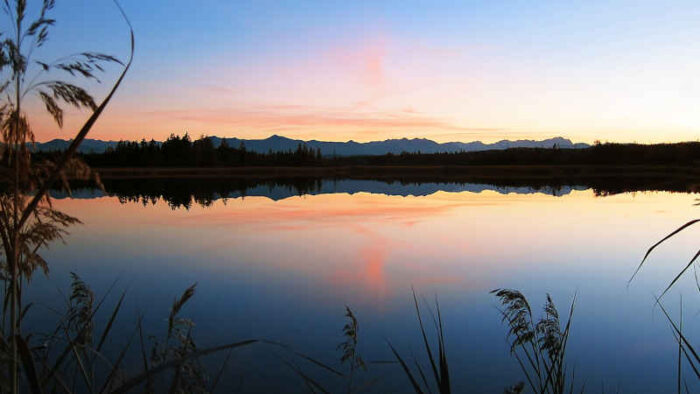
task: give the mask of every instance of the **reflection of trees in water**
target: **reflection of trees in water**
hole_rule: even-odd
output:
[[[660,191],[682,193],[696,193],[700,192],[700,181],[691,179],[674,179],[669,177],[665,179],[653,178],[625,178],[619,177],[599,180],[591,184],[594,194],[599,197],[611,196],[617,194],[634,192],[655,191]]]
[[[273,194],[275,188],[281,188],[295,195],[302,195],[319,192],[322,184],[322,178],[304,178],[261,180],[233,179],[208,179],[124,179],[103,181],[106,192],[111,195],[116,195],[121,203],[140,203],[144,205],[154,205],[161,200],[166,202],[173,209],[183,208],[188,209],[195,203],[204,207],[211,206],[215,200],[235,197],[246,197],[251,188],[267,187],[269,194]]]
[[[146,179],[110,179],[103,181],[106,193],[117,197],[121,203],[139,203],[145,206],[164,201],[173,209],[189,209],[194,204],[206,207],[221,199],[245,197],[251,194],[275,199],[312,194],[339,192],[361,192],[383,193],[389,195],[427,195],[439,191],[471,191],[492,190],[503,193],[541,193],[556,196],[566,195],[574,189],[579,190],[592,189],[594,195],[601,197],[622,193],[644,191],[697,192],[696,186],[690,181],[679,180],[612,178],[579,180],[553,179],[518,179],[514,180],[470,179],[463,181],[443,182],[420,178],[342,179],[306,178],[292,178],[260,179],[226,178],[196,178],[178,179],[168,178]],[[354,182],[351,189],[335,190],[335,183],[341,181]]]

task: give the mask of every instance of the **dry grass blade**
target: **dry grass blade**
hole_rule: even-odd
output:
[[[273,341],[269,340],[260,340],[261,344],[262,343],[279,347],[289,352],[294,355],[299,357],[305,360],[338,376],[345,376],[343,373],[332,367],[314,358],[302,353],[295,350],[288,345]]]
[[[68,385],[60,376],[56,375],[54,378],[55,381],[65,394],[73,394],[73,390],[71,390],[68,386]]]
[[[19,321],[22,322],[22,321],[27,314],[27,313],[33,305],[33,303],[28,303],[23,309],[20,315]]]
[[[672,327],[676,334],[683,343],[684,347],[688,349],[691,353],[693,357],[694,361],[691,361],[691,365],[695,363],[700,363],[700,357],[690,343],[677,326],[670,316],[661,303],[659,298],[655,297],[657,303],[664,314],[670,323]],[[700,374],[698,377],[700,378]]]
[[[284,363],[298,375],[301,377],[310,392],[315,393],[319,391],[322,393],[328,394],[331,393],[327,390],[320,384],[315,380],[306,374],[297,366],[290,362],[284,361]]]
[[[576,371],[575,366],[572,370],[572,377],[569,389],[569,393],[572,394],[574,393],[574,383],[576,375]]]
[[[693,361],[692,360],[690,355],[686,349],[684,345],[679,348],[683,351],[682,352],[689,364],[693,370],[697,378],[700,379],[700,372]],[[682,345],[682,338],[678,336],[671,326],[671,328],[672,334],[676,342],[681,342]]]
[[[93,392],[92,381],[89,373],[88,373],[82,358],[75,345],[75,341],[71,340],[66,332],[66,338],[70,344],[68,345],[72,352],[84,382],[89,391],[89,392]]]
[[[425,386],[428,393],[428,394],[432,394],[432,391],[426,377],[424,372],[423,369],[415,358],[414,359],[414,363],[423,383]]]
[[[433,373],[435,381],[439,384],[440,380],[440,377],[437,366],[434,359],[431,348],[429,344],[423,323],[418,302],[416,296],[415,291],[412,287],[412,292],[414,303],[415,308],[424,344],[429,360]]]
[[[529,372],[519,355],[515,352],[511,353],[516,359],[521,369],[521,371],[523,371],[530,386],[535,393],[539,391]]]
[[[682,348],[683,348],[681,339],[678,336],[677,341],[678,345],[677,360],[677,394],[681,394],[682,369]],[[682,301],[682,297],[681,295],[680,302],[679,330],[682,334],[683,327],[683,323],[682,308],[683,310]]]
[[[144,372],[128,380],[116,389],[111,392],[114,393],[125,393],[141,384],[151,375],[155,375],[168,369],[176,367],[186,361],[194,359],[225,350],[246,346],[259,342],[257,339],[251,339],[220,346],[204,349],[189,353],[182,357],[159,365],[151,369],[148,373]]]
[[[630,283],[641,269],[646,260],[654,249],[672,237],[680,232],[696,223],[700,222],[700,219],[696,219],[688,222],[681,226],[653,245],[648,249],[639,265],[636,269],[631,277],[628,281],[628,285]]]
[[[140,340],[140,348],[143,365],[145,376],[146,374],[146,392],[154,392],[153,382],[151,378],[149,365],[148,358],[146,354],[146,349],[143,335],[142,324],[142,317],[139,317],[138,322],[138,328]]]
[[[101,336],[95,351],[99,352],[101,349],[109,333],[118,313],[120,309],[126,294],[127,293],[123,292],[115,308],[112,313],[108,322]]]
[[[576,304],[577,294],[574,295],[570,308],[564,332],[562,338],[561,348],[558,354],[558,368],[559,366],[558,376],[565,378],[564,361],[564,355],[565,357],[568,341],[570,334],[571,324]],[[573,392],[573,380],[576,375],[572,373],[571,392]],[[564,386],[563,378],[561,384],[562,390]]]
[[[439,383],[441,393],[449,393],[451,390],[449,374],[449,368],[447,360],[443,325],[441,317],[441,313],[437,298],[436,299],[436,309],[438,317],[438,322],[439,326],[438,333],[438,348],[440,367],[440,375],[441,379]]]
[[[25,374],[31,393],[36,394],[42,393],[40,382],[31,352],[25,340],[21,336],[16,336],[15,340],[18,345],[19,354],[23,364]]]
[[[126,345],[122,349],[104,383],[102,387],[98,393],[104,393],[110,385],[112,381],[116,375],[123,360],[135,336],[136,332],[134,332],[130,337]]]
[[[182,363],[178,363],[174,368],[175,372],[171,381],[171,383],[169,391],[170,394],[174,394],[179,391],[180,391],[180,385],[179,385],[182,372]]]
[[[233,350],[229,350],[229,351],[222,365],[212,383],[209,392],[215,392],[216,388],[219,384],[220,380],[224,373],[233,353]]]
[[[392,352],[404,371],[406,375],[409,379],[413,388],[416,394],[423,394],[419,384],[415,378],[409,367],[390,342],[387,342]]]
[[[181,309],[185,304],[194,294],[197,284],[195,283],[184,291],[180,298],[175,300],[172,307],[168,320],[168,337],[170,337],[175,326],[175,319],[177,315]]]
[[[110,91],[100,105],[96,107],[92,114],[84,124],[58,162],[51,173],[38,189],[34,196],[23,211],[17,225],[20,229],[35,211],[40,202],[43,200],[49,189],[60,177],[62,171],[73,156],[82,142],[85,138],[110,101],[125,77],[131,66],[133,60],[135,45],[134,33],[130,22],[117,0],[114,1],[130,29],[130,51],[129,58],[122,72]]]
[[[684,274],[693,264],[698,258],[700,255],[700,250],[698,250],[691,260],[689,262],[677,275],[670,283],[667,287],[662,293],[658,298],[662,298],[675,284]]]

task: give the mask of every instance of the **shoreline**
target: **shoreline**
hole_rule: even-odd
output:
[[[126,167],[92,168],[106,179],[141,178],[232,178],[255,179],[290,178],[370,178],[375,179],[416,178],[437,180],[444,179],[482,178],[505,179],[545,179],[631,178],[682,179],[700,182],[700,168],[680,166],[620,166],[586,165],[549,166],[545,165],[485,165],[463,166],[448,165],[424,166],[378,166],[354,165],[350,166],[248,167]]]
[[[331,167],[248,167],[202,168],[95,168],[106,183],[134,184],[155,183],[165,187],[176,187],[174,183],[195,182],[206,189],[216,185],[226,188],[235,185],[241,188],[264,183],[275,183],[293,185],[305,188],[321,180],[367,180],[406,184],[415,183],[470,183],[503,186],[556,187],[577,185],[592,188],[603,194],[651,190],[692,193],[700,193],[700,168],[667,166],[567,166],[512,165],[508,166],[353,166]]]

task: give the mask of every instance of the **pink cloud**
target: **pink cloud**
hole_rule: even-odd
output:
[[[388,54],[387,40],[381,35],[371,40],[349,45],[340,45],[328,50],[327,54],[320,56],[323,58],[327,58],[335,70],[339,71],[352,79],[360,82],[368,87],[375,89],[380,89],[385,86],[387,80],[387,76],[385,68],[385,60]]]
[[[325,128],[329,129],[348,128],[378,129],[378,131],[389,129],[413,129],[453,131],[463,131],[468,130],[446,120],[421,114],[415,111],[359,111],[351,109],[328,109],[299,106],[261,106],[253,109],[235,108],[205,109],[182,109],[162,110],[143,112],[142,116],[148,117],[152,120],[177,120],[185,127],[194,125],[207,125],[221,127],[239,127],[269,131],[300,128]]]

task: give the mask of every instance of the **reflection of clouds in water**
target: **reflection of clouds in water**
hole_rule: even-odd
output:
[[[343,225],[359,221],[388,221],[396,225],[419,222],[423,218],[444,214],[452,209],[473,204],[452,202],[440,203],[436,205],[428,205],[416,200],[408,200],[396,201],[399,205],[373,200],[371,204],[362,204],[366,196],[357,196],[356,202],[352,197],[344,198],[350,206],[325,205],[323,201],[309,200],[307,204],[300,204],[287,200],[275,203],[269,201],[256,209],[239,209],[208,211],[179,217],[177,221],[169,220],[169,224],[188,226],[194,223],[225,224],[254,225],[272,230],[285,230],[295,231],[310,227]]]
[[[334,270],[328,274],[328,279],[331,284],[346,287],[351,287],[360,290],[364,297],[381,300],[387,295],[387,288],[388,284],[385,275],[385,264],[391,249],[389,245],[391,241],[379,236],[371,236],[366,239],[365,243],[357,252],[353,259],[347,264],[341,264]]]
[[[457,285],[478,292],[500,284],[495,279],[534,267],[556,269],[585,260],[591,262],[589,269],[617,270],[619,246],[609,243],[623,231],[629,237],[629,249],[649,247],[644,240],[657,238],[659,225],[654,223],[671,215],[678,217],[673,224],[685,218],[684,207],[692,208],[692,196],[666,193],[629,194],[598,198],[589,190],[561,197],[540,194],[458,193],[439,192],[425,197],[406,197],[367,193],[310,195],[275,201],[261,197],[218,200],[208,207],[193,206],[190,210],[171,210],[167,205],[145,206],[137,204],[121,205],[114,196],[85,200],[72,199],[56,200],[58,207],[84,220],[86,224],[75,229],[70,241],[86,236],[114,243],[120,251],[124,244],[132,245],[135,253],[176,254],[177,264],[188,266],[189,259],[197,270],[216,270],[265,278],[283,273],[303,278],[325,288],[329,294],[348,293],[356,289],[365,297],[380,300],[407,290],[407,286]]]

